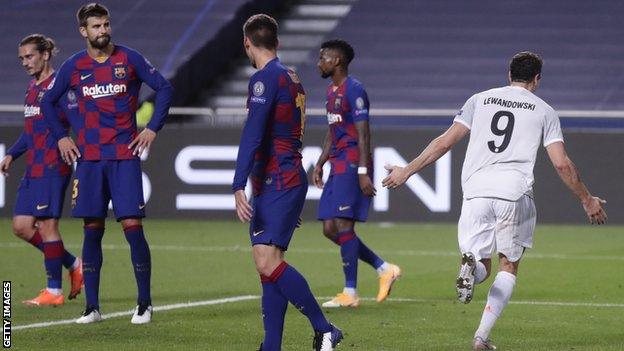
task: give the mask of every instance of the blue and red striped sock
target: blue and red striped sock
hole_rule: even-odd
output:
[[[76,257],[66,250],[64,250],[62,257],[62,265],[68,270],[72,270],[73,268],[73,266],[76,260]]]
[[[382,259],[363,243],[363,242],[358,236],[359,248],[359,258],[370,265],[374,268],[377,269],[382,266],[385,261]]]
[[[357,285],[358,262],[359,250],[359,240],[352,229],[348,229],[337,234],[337,239],[336,239],[340,246],[343,265],[343,270],[345,277],[345,287],[355,289]]]
[[[104,228],[94,228],[84,226],[84,237],[82,254],[83,260],[83,274],[87,309],[88,307],[99,309],[99,293],[100,273],[103,261],[102,248],[102,244],[101,244],[104,233]]]
[[[77,258],[66,250],[64,250],[62,257],[62,264],[66,269],[71,270],[76,259]],[[36,230],[33,236],[28,242],[36,248],[43,252],[44,250],[44,243],[42,238],[38,230]]]
[[[138,291],[137,304],[151,304],[151,293],[150,289],[151,271],[151,258],[149,246],[145,238],[142,225],[137,225],[124,228],[125,237],[130,246],[131,254],[131,258],[134,269],[135,278],[137,283]]]
[[[268,277],[260,275],[263,290],[262,301],[262,310],[264,329],[264,339],[262,346],[262,351],[280,351],[281,349],[284,321],[288,304],[288,300],[284,297],[275,283]]]
[[[325,333],[331,331],[332,327],[323,314],[304,277],[293,267],[282,261],[269,277],[270,280],[276,284],[283,296],[299,310],[303,314],[308,318],[312,326],[315,331]]]
[[[54,289],[62,289],[62,258],[64,250],[63,242],[61,240],[57,241],[43,242],[44,261],[47,275],[47,288]]]
[[[38,230],[35,230],[35,232],[30,240],[27,241],[36,248],[43,252],[44,250],[44,245],[43,240]]]

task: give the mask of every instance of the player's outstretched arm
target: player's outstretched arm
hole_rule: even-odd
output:
[[[564,183],[570,190],[574,194],[578,197],[586,213],[591,224],[604,224],[607,218],[607,214],[601,206],[607,202],[599,197],[592,196],[588,189],[582,181],[576,167],[566,153],[563,142],[554,142],[546,147],[547,152],[552,163],[557,171],[559,176]]]
[[[318,159],[313,171],[312,180],[313,180],[313,184],[319,188],[323,188],[324,184],[323,179],[323,167],[329,158],[329,154],[331,149],[331,132],[329,128],[324,140],[322,152]]]
[[[389,175],[384,179],[382,183],[384,187],[395,188],[405,183],[409,177],[436,161],[446,153],[470,131],[467,127],[460,123],[453,123],[453,125],[444,133],[435,139],[425,148],[421,154],[404,167],[393,165],[385,165],[386,170],[390,171]]]

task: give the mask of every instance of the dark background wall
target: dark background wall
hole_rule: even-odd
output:
[[[221,204],[233,204],[229,183],[232,179],[235,162],[235,151],[240,135],[240,129],[178,128],[172,126],[161,131],[149,156],[143,163],[143,168],[151,186],[151,192],[148,204],[148,217],[160,218],[235,219],[235,212],[230,209],[188,209],[180,206],[181,196],[189,195],[201,207],[217,207]],[[611,223],[624,223],[624,188],[621,183],[624,177],[622,137],[621,133],[566,131],[565,136],[567,150],[578,167],[584,180],[592,192],[608,200],[606,207]],[[462,199],[460,177],[466,142],[465,141],[451,151],[450,168],[441,167],[437,175],[435,167],[431,167],[422,173],[421,177],[426,183],[420,190],[427,188],[439,197],[437,213],[433,211],[407,187],[388,192],[387,212],[371,209],[371,221],[457,221]],[[539,221],[557,223],[582,223],[586,220],[581,206],[560,181],[543,148],[539,151],[535,171],[536,183],[534,187]],[[389,154],[382,151],[393,150],[408,162],[421,151],[429,141],[440,133],[439,129],[426,130],[411,128],[376,127],[373,131],[373,143],[377,157],[375,161],[378,179],[384,178],[380,171]],[[0,211],[0,216],[8,217],[12,215],[15,193],[23,171],[23,159],[19,159],[6,181],[4,192],[0,191],[0,203],[5,202]],[[310,155],[319,150],[326,128],[319,126],[313,126],[307,130],[305,138],[306,154]],[[17,137],[21,128],[0,128],[0,152],[4,144],[5,151]],[[311,220],[315,218],[318,200],[308,200],[304,212],[304,219]],[[376,207],[383,206],[382,195],[385,190],[378,185],[378,197]],[[446,179],[450,179],[450,193],[440,195],[440,191],[449,185]],[[196,198],[197,195],[222,196],[205,199]],[[436,179],[441,180],[442,185],[436,188]],[[213,148],[226,145],[225,151]],[[185,162],[183,155],[194,157]],[[444,209],[444,202],[449,202],[450,208]],[[308,159],[310,163],[317,161],[314,156]],[[309,198],[314,196],[312,187],[309,192]],[[65,216],[71,214],[67,205]]]

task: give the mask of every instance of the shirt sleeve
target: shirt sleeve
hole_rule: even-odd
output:
[[[50,84],[40,104],[45,121],[55,138],[58,140],[68,136],[68,131],[63,123],[56,107],[60,100],[67,92],[70,88],[72,66],[71,62],[66,61],[61,67],[53,81]]]
[[[477,97],[477,95],[473,95],[473,96],[469,98],[455,116],[453,122],[459,123],[470,129],[472,128],[472,125]]]
[[[266,131],[267,123],[274,111],[277,99],[278,83],[276,78],[268,74],[259,74],[251,78],[248,89],[249,95],[247,104],[248,108],[248,116],[244,126],[238,151],[235,174],[231,190],[235,191],[246,188],[247,179],[253,166],[255,154],[262,141]]]
[[[129,50],[128,57],[130,63],[134,66],[137,77],[155,91],[154,111],[152,117],[146,127],[157,133],[163,127],[170,107],[173,93],[173,87],[148,60],[136,51]]]
[[[367,121],[369,120],[369,100],[367,94],[365,90],[362,86],[357,85],[350,89],[347,95],[348,102],[351,107],[354,122]]]
[[[559,118],[556,112],[551,108],[546,112],[544,124],[543,129],[543,146],[546,147],[551,144],[557,142],[564,142]]]
[[[18,140],[8,149],[7,154],[12,156],[13,160],[14,160],[20,157],[23,153],[27,151],[28,147],[27,145],[26,136],[25,132],[22,132]]]

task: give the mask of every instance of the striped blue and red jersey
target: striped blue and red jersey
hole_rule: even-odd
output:
[[[18,139],[7,152],[15,160],[26,152],[26,165],[25,178],[43,178],[70,175],[72,171],[70,166],[63,161],[58,150],[57,140],[50,131],[41,111],[40,103],[48,87],[55,77],[55,72],[37,85],[35,78],[31,81],[25,94],[24,109],[24,130]],[[76,112],[75,95],[71,92],[61,98],[55,108],[59,116],[62,127],[67,131],[68,127],[67,116]]]
[[[76,142],[83,160],[123,160],[135,158],[128,146],[137,135],[136,114],[139,92],[142,83],[144,82],[156,92],[153,116],[146,127],[157,133],[162,127],[171,102],[172,88],[169,82],[140,54],[134,50],[123,46],[115,45],[111,56],[102,62],[94,59],[84,50],[74,55],[64,62],[52,86],[44,96],[42,103],[43,113],[55,136],[59,139],[68,135],[66,130],[61,127],[59,118],[52,107],[67,90],[74,90],[77,96],[79,117],[70,124],[76,135]]]
[[[327,96],[326,105],[327,117],[330,130],[331,146],[330,154],[331,174],[343,174],[350,170],[356,173],[359,163],[358,134],[355,123],[369,120],[369,102],[367,94],[362,84],[356,78],[348,77],[341,85],[336,88],[334,84],[330,84],[327,89]]]
[[[307,182],[306,173],[302,166],[302,142],[305,126],[305,92],[296,73],[283,65],[276,58],[270,61],[250,78],[247,103],[248,115],[242,134],[238,153],[235,176],[232,187],[234,191],[244,189],[250,173],[254,195],[291,188]]]

